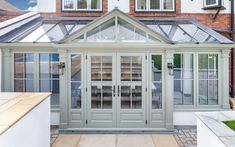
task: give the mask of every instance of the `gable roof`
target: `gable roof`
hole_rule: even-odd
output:
[[[131,24],[137,28],[147,33],[147,34],[152,36],[158,40],[162,43],[174,44],[173,43],[173,41],[169,40],[169,39],[162,35],[157,32],[154,31],[141,22],[125,13],[121,11],[117,8],[116,8],[110,12],[107,13],[101,17],[96,19],[80,29],[71,34],[67,36],[58,43],[64,43],[71,42],[71,41],[76,39],[87,32],[91,30],[96,28],[97,26],[101,25],[111,19],[117,17]]]

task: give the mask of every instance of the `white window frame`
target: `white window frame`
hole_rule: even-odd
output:
[[[77,0],[73,0],[74,6],[74,8],[70,9],[64,8],[64,1],[66,0],[62,0],[62,10],[65,11],[102,11],[103,7],[102,9],[103,5],[103,0],[100,0],[100,9],[91,9],[91,0],[86,0],[87,2],[87,8],[85,9],[78,9],[77,6]]]
[[[221,4],[222,6],[222,0],[216,0],[216,3],[215,4],[207,5],[206,2],[208,0],[204,0],[204,7],[208,7],[219,6]]]
[[[164,7],[164,0],[160,0],[160,9],[150,9],[150,0],[146,0],[146,9],[138,9],[137,2],[137,0],[135,0],[135,11],[140,12],[174,12],[175,10],[175,0],[172,0],[173,5],[173,9],[163,9]]]

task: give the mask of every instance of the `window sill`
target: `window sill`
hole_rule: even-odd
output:
[[[60,12],[66,12],[71,13],[78,12],[91,13],[101,13],[104,11],[102,9],[98,10],[73,10],[75,9],[69,10],[64,10],[64,9]]]
[[[135,13],[175,13],[175,10],[135,10]]]
[[[223,6],[221,5],[217,5],[213,6],[206,6],[203,8],[201,9],[206,10],[216,10],[221,9],[219,10],[223,10],[227,9]]]

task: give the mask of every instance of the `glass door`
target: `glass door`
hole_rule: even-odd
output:
[[[118,62],[117,60],[118,66],[118,72],[117,78],[118,76],[117,84],[118,90],[117,115],[118,121],[117,123],[118,127],[145,127],[146,125],[146,112],[145,107],[146,103],[145,96],[144,70],[145,72],[144,66],[144,62],[145,58],[144,54],[118,54]]]
[[[88,57],[87,61],[88,65],[88,97],[87,95],[88,101],[88,120],[87,125],[91,127],[115,127],[116,125],[116,115],[115,88],[115,79],[114,81],[115,74],[114,67],[115,67],[114,63],[114,58],[113,54],[99,54],[101,55],[93,54],[89,54]]]

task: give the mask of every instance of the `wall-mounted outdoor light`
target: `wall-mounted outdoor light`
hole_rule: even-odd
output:
[[[64,75],[65,63],[66,62],[60,62],[58,66],[59,68],[59,73],[60,75]]]
[[[174,73],[174,67],[173,63],[168,63],[167,66],[169,72],[169,76],[170,74],[172,76]]]

